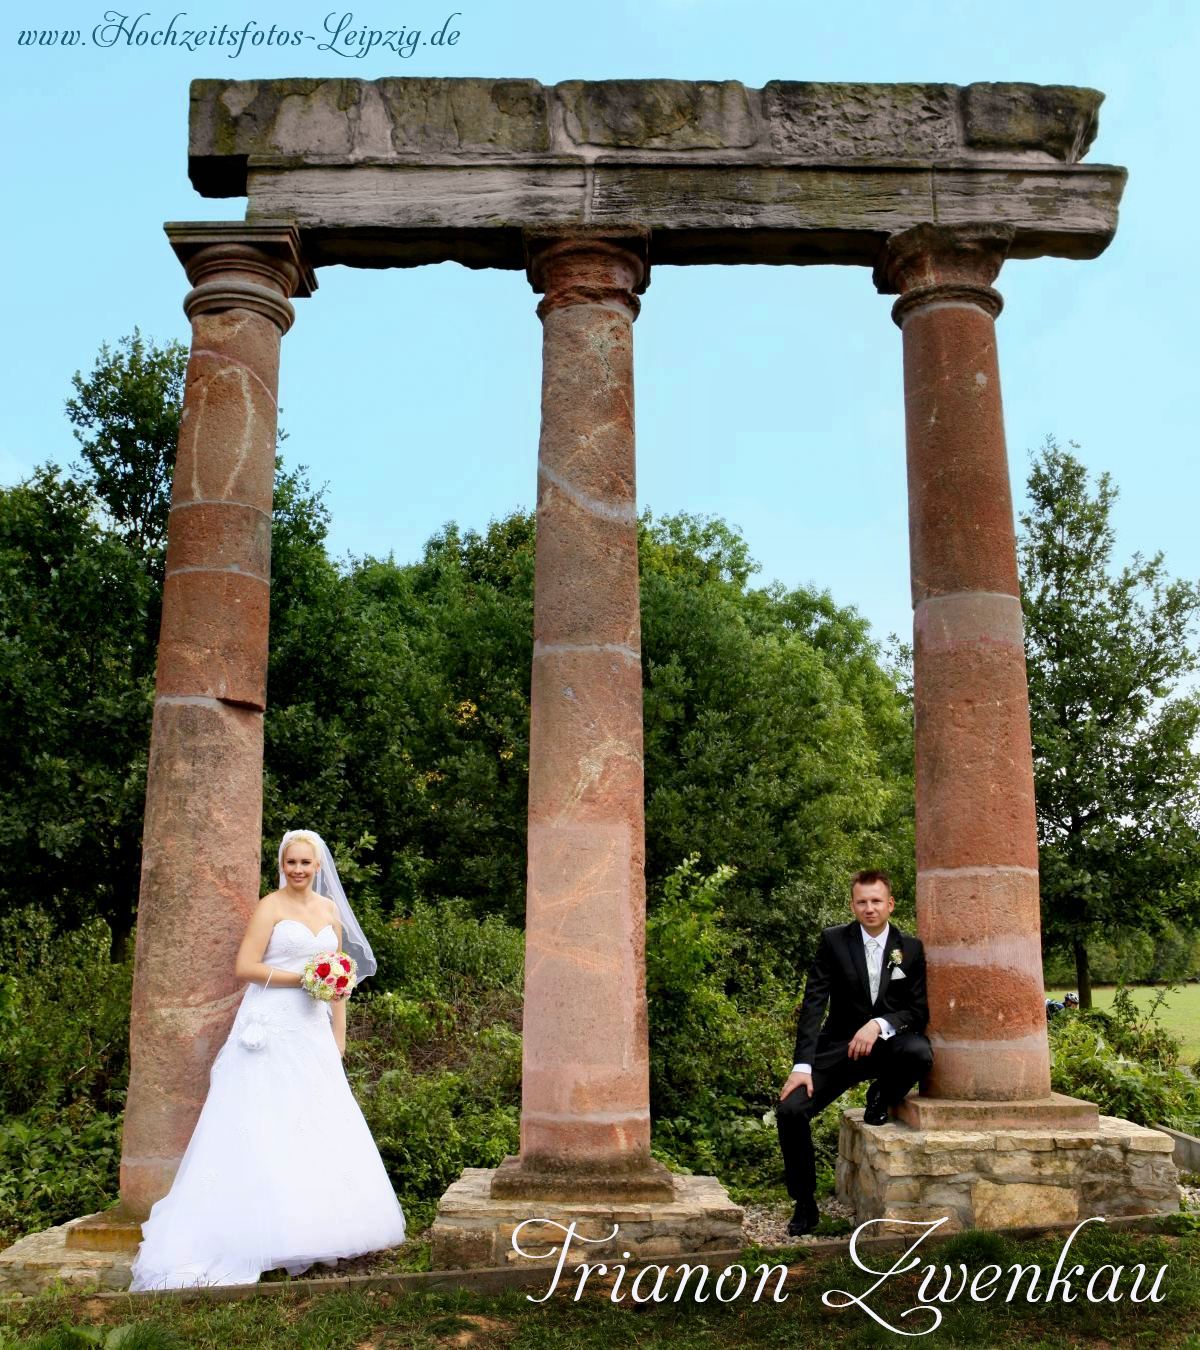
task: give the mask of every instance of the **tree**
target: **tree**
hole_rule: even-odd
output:
[[[0,907],[37,903],[66,928],[100,914],[118,936],[130,930],[137,893],[146,760],[153,695],[154,650],[145,616],[157,605],[156,586],[136,553],[97,519],[95,498],[87,487],[49,465],[0,495],[0,751],[7,772],[0,779],[0,836],[6,861],[0,881]]]
[[[187,351],[178,342],[158,346],[136,333],[102,349],[88,380],[76,373],[67,408],[85,457],[69,474],[52,464],[41,467],[26,481],[0,491],[0,755],[8,771],[0,781],[0,840],[7,864],[0,879],[0,911],[35,901],[61,928],[73,928],[95,914],[108,922],[118,951],[133,928],[139,886],[141,836],[161,601],[165,532]],[[313,635],[301,626],[319,606],[308,603],[314,590],[335,586],[338,573],[323,550],[328,513],[300,470],[287,471],[277,461],[272,539],[278,579],[271,607],[284,652],[300,649]]]
[[[84,476],[125,542],[149,559],[160,580],[170,501],[171,478],[177,441],[188,354],[182,343],[147,344],[135,327],[133,334],[120,338],[115,350],[103,343],[91,374],[86,380],[76,371],[72,381],[76,394],[65,406],[87,466]]]
[[[479,913],[523,916],[535,520],[519,511],[479,532],[447,526],[412,564],[364,557],[338,566],[327,552],[328,511],[302,472],[277,462],[272,533],[271,641],[264,753],[264,877],[273,875],[274,841],[284,828],[307,823],[338,842],[339,861],[359,898],[385,918],[423,902],[463,898]],[[750,986],[771,963],[803,967],[815,922],[842,909],[846,875],[858,865],[885,865],[903,877],[911,846],[911,720],[908,700],[879,664],[864,621],[823,593],[750,585],[755,568],[745,539],[719,519],[644,517],[640,529],[645,697],[648,883],[654,899],[686,858],[709,874],[734,867],[722,897],[734,963]],[[19,772],[0,786],[0,834],[13,875],[29,883],[20,895],[0,887],[0,906],[35,899],[67,926],[101,913],[119,934],[133,924],[172,454],[184,365],[182,347],[158,347],[135,334],[101,353],[89,378],[76,375],[69,409],[85,453],[71,476],[51,467],[0,496],[0,601],[3,605],[0,742]]]
[[[1048,946],[1064,946],[1074,953],[1081,1006],[1092,1003],[1087,938],[1098,931],[1116,928],[1156,932],[1168,919],[1190,920],[1200,895],[1200,759],[1192,748],[1200,727],[1200,698],[1177,688],[1200,664],[1192,630],[1200,610],[1200,590],[1190,582],[1168,579],[1161,552],[1148,559],[1137,554],[1119,571],[1112,566],[1115,538],[1110,516],[1118,491],[1107,472],[1099,475],[1093,489],[1081,460],[1049,439],[1033,460],[1028,482],[1030,509],[1021,515],[1019,544],[1037,805],[1044,935]]]

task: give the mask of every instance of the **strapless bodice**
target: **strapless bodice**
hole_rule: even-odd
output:
[[[263,963],[296,972],[301,971],[308,960],[315,956],[336,950],[337,942],[336,930],[328,923],[316,934],[301,920],[284,918],[275,924],[262,959]]]
[[[319,1019],[330,1020],[333,1005],[314,999],[302,989],[273,984],[265,986],[252,983],[247,988],[234,1023],[234,1032],[240,1034],[249,1020],[268,1023],[277,1030],[304,1029]],[[264,963],[277,969],[300,973],[312,957],[335,951],[337,946],[336,930],[329,923],[315,934],[301,920],[283,919],[275,923],[262,959]]]

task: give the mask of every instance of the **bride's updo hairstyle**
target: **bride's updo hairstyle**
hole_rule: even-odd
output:
[[[281,842],[279,856],[281,865],[288,850],[298,844],[304,844],[312,849],[315,863],[318,869],[323,866],[325,860],[321,841],[314,834],[304,830],[287,832]]]

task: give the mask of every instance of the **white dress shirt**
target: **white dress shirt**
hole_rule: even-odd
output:
[[[890,931],[890,923],[886,923],[883,932],[873,939],[871,934],[860,924],[860,933],[865,947],[867,943],[873,940],[879,943],[880,961],[880,979],[882,979],[883,963],[883,956],[886,951],[888,938]],[[880,1039],[886,1040],[896,1035],[895,1030],[888,1020],[882,1017],[877,1017],[873,1019],[880,1027]],[[796,1063],[793,1067],[792,1073],[812,1073],[811,1065],[806,1063]]]

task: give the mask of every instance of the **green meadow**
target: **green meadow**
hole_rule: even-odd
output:
[[[1157,1017],[1164,1027],[1181,1041],[1180,1062],[1193,1067],[1200,1058],[1200,981],[1167,988],[1163,999],[1157,1010]],[[1143,986],[1131,989],[1138,1010],[1148,1011],[1162,988]],[[1093,1003],[1096,1009],[1105,1011],[1111,1008],[1116,986],[1093,987]],[[1066,989],[1047,992],[1048,997],[1061,1000]]]

